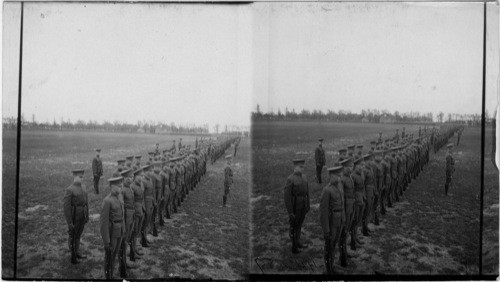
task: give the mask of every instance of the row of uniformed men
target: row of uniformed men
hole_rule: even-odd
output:
[[[112,277],[113,259],[118,252],[121,259],[120,270],[122,277],[126,277],[126,246],[130,244],[130,256],[132,261],[142,254],[136,249],[136,240],[139,233],[141,233],[143,247],[148,247],[148,243],[146,236],[153,226],[153,233],[157,235],[156,226],[156,218],[160,221],[161,226],[164,222],[163,215],[169,216],[178,209],[185,197],[196,185],[205,173],[209,147],[205,146],[186,156],[172,157],[168,160],[167,149],[162,156],[150,152],[150,158],[145,166],[140,166],[140,156],[135,156],[136,162],[132,164],[134,157],[130,156],[123,160],[119,160],[119,166],[110,180],[111,192],[103,203],[103,207],[101,215],[101,232],[105,246],[105,274],[107,279]],[[72,185],[66,189],[64,200],[64,213],[68,226],[69,239],[68,243],[71,253],[71,262],[75,264],[86,257],[79,250],[81,236],[85,225],[88,221],[88,198],[82,181],[84,173],[83,169],[73,170],[74,180]],[[121,205],[116,205],[116,201],[110,202],[109,198],[117,195]],[[121,213],[123,217],[122,224],[118,224],[117,219]],[[118,189],[120,193],[116,194],[116,186],[124,188]],[[96,149],[98,155],[101,149]],[[181,149],[181,153],[188,152]],[[121,238],[119,243],[116,238]]]
[[[382,214],[386,214],[385,203],[390,207],[401,196],[413,179],[418,175],[429,160],[429,152],[430,148],[429,134],[412,141],[412,134],[402,138],[402,144],[398,146],[390,140],[386,140],[385,144],[375,142],[371,142],[372,148],[368,154],[363,154],[362,145],[354,146],[348,146],[348,150],[339,150],[339,159],[333,168],[329,169],[330,177],[330,182],[323,191],[320,206],[320,221],[324,231],[325,239],[325,263],[327,273],[333,273],[333,256],[336,244],[339,242],[341,266],[347,266],[347,234],[351,236],[351,249],[356,251],[356,245],[364,244],[357,236],[358,229],[362,224],[362,235],[371,236],[367,224],[370,220],[374,220],[375,225],[379,225],[378,206]],[[292,253],[300,253],[299,248],[307,247],[300,243],[301,226],[306,214],[309,210],[309,197],[308,184],[303,171],[305,160],[294,160],[295,171],[287,180],[285,187],[285,204],[289,213],[290,229],[290,236],[292,240]],[[354,147],[358,147],[358,153],[354,152]]]

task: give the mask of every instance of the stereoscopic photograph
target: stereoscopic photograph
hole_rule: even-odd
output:
[[[3,276],[8,278],[16,266],[15,278],[42,279],[140,279],[163,278],[214,279],[240,280],[248,272],[249,228],[250,147],[249,132],[251,97],[249,76],[250,9],[245,5],[85,3],[4,3],[4,52],[10,56],[4,63],[4,72],[10,79],[4,81],[4,106],[3,119],[4,161],[10,162],[4,169],[4,205]],[[15,204],[16,156],[19,49],[22,56],[21,82],[21,117],[17,227],[17,246],[10,237],[14,217],[11,213]],[[17,247],[16,257],[10,253]]]
[[[389,280],[400,274],[418,280],[428,277],[497,277],[499,261],[497,123],[499,60],[498,4],[494,2],[299,2],[172,3],[138,2],[12,2],[3,4],[2,150],[2,278],[10,280],[102,280],[169,279],[216,280],[365,279]]]
[[[255,3],[254,15],[254,84],[252,118],[252,257],[251,274],[407,275],[471,275],[480,273],[482,154],[483,43],[486,39],[486,118],[484,167],[485,209],[483,244],[483,273],[498,274],[498,173],[492,161],[493,121],[496,115],[498,76],[498,10],[496,4],[472,3],[295,3]],[[488,32],[483,34],[486,7]]]

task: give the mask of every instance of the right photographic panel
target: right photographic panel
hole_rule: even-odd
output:
[[[251,135],[252,141],[252,196],[251,274],[303,274],[378,275],[498,275],[498,172],[495,160],[495,132],[499,68],[498,7],[495,3],[474,3],[334,2],[253,3],[253,10],[253,105]]]

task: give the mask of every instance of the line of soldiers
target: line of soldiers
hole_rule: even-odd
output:
[[[347,236],[350,235],[350,246],[352,251],[364,244],[358,236],[360,229],[363,236],[371,236],[372,231],[368,227],[368,223],[372,222],[378,226],[380,214],[385,215],[386,207],[392,207],[394,203],[399,201],[413,179],[417,177],[429,160],[429,154],[431,147],[431,134],[424,130],[420,138],[414,138],[412,134],[405,134],[402,138],[397,131],[395,136],[382,142],[381,133],[378,141],[370,142],[371,146],[367,153],[363,151],[363,145],[351,145],[344,149],[339,149],[339,157],[333,167],[327,169],[330,177],[329,182],[323,189],[320,202],[320,223],[324,232],[325,246],[324,260],[327,274],[332,274],[335,248],[338,243],[340,251],[340,263],[343,267],[347,266]],[[307,247],[300,242],[301,227],[306,214],[309,210],[310,202],[309,191],[307,179],[303,172],[305,159],[294,160],[294,173],[288,177],[284,188],[285,204],[289,215],[290,231],[290,237],[292,241],[292,253],[300,253],[300,249]],[[460,128],[456,126],[441,127],[440,136],[451,136]],[[317,172],[320,165],[316,148],[315,155]],[[319,138],[320,146],[323,140]]]
[[[104,266],[106,279],[113,279],[115,257],[118,255],[120,263],[119,273],[122,278],[127,277],[127,269],[132,267],[126,263],[127,244],[130,246],[129,251],[130,260],[135,261],[143,255],[137,248],[137,240],[140,233],[142,247],[147,248],[152,244],[147,238],[148,233],[158,237],[158,226],[164,226],[166,219],[176,212],[186,197],[196,186],[206,172],[207,161],[213,157],[208,153],[209,147],[220,148],[228,148],[237,138],[227,137],[216,141],[203,139],[197,144],[199,148],[191,151],[189,146],[179,146],[178,150],[171,149],[163,151],[163,156],[159,152],[159,143],[154,152],[149,152],[149,159],[145,165],[141,165],[141,156],[128,156],[123,160],[117,160],[118,166],[109,180],[110,192],[103,200],[100,218],[100,232],[103,240],[105,252]],[[86,257],[79,252],[80,240],[84,227],[89,218],[88,199],[83,182],[84,169],[73,170],[74,180],[72,185],[66,189],[66,194],[64,200],[64,213],[68,228],[69,239],[68,243],[71,253],[71,262],[75,264]],[[229,167],[230,180],[226,177],[224,181],[224,198],[229,192],[229,188],[232,183],[232,171]],[[94,166],[96,157],[103,164],[99,157],[100,149],[96,149],[96,156],[92,162]],[[231,157],[229,154],[225,174],[227,175]],[[95,179],[95,170],[93,169]]]

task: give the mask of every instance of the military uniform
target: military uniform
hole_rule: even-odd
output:
[[[140,168],[133,172],[134,174],[134,180],[132,184],[131,183],[131,188],[134,193],[134,226],[132,235],[131,242],[130,260],[133,261],[141,255],[143,255],[136,249],[137,243],[136,245],[137,235],[142,231],[142,226],[144,219],[145,210],[144,193],[144,188],[142,180],[142,171],[144,171]]]
[[[155,198],[155,187],[153,186],[152,177],[150,170],[152,165],[147,165],[143,167],[145,174],[143,180],[144,193],[145,205],[145,218],[143,222],[142,231],[142,236],[141,243],[143,247],[148,247],[150,243],[147,239],[147,234],[149,233],[152,223],[153,211],[156,199]]]
[[[308,183],[305,174],[298,171],[296,171],[287,178],[284,190],[284,201],[289,217],[289,222],[290,226],[289,231],[289,235],[292,241],[292,253],[298,253],[298,248],[303,246],[300,242],[301,230],[302,224],[305,218],[306,213],[310,210],[310,201]],[[293,164],[304,164],[305,160],[295,160]]]
[[[366,196],[365,185],[364,172],[361,162],[364,158],[358,158],[354,163],[356,167],[354,173],[350,174],[354,185],[354,194],[355,200],[354,209],[354,213],[351,232],[351,249],[356,251],[356,243],[362,244],[361,242],[357,237],[357,231],[360,223],[361,223],[364,210],[364,207],[366,203]]]
[[[316,177],[319,184],[323,183],[322,182],[322,177],[321,179],[323,166],[325,166],[326,160],[325,156],[325,152],[322,146],[322,144],[320,144],[315,150],[316,173]],[[320,142],[324,141],[322,140],[324,139],[319,139]]]
[[[341,255],[341,264],[343,267],[347,266],[347,233],[351,232],[353,228],[352,224],[355,216],[354,212],[355,208],[355,198],[354,183],[351,177],[352,170],[351,168],[353,164],[352,159],[349,158],[342,161],[339,163],[344,167],[340,181],[342,185],[344,193],[345,213],[345,225],[341,234],[341,241],[343,252]]]
[[[85,185],[81,183],[81,178],[74,180],[72,185],[66,188],[63,207],[65,219],[68,225],[68,236],[69,234],[68,242],[71,253],[71,263],[75,264],[78,263],[78,258],[86,258],[79,253],[80,239],[84,229],[85,224],[88,222],[88,198]],[[82,170],[73,170],[73,176],[83,176],[85,170],[81,169]]]
[[[104,266],[106,279],[113,279],[114,265],[114,260],[121,244],[121,242],[125,234],[124,211],[123,203],[119,199],[118,194],[113,194],[113,192],[106,196],[103,201],[100,218],[100,230],[105,249],[105,262]],[[115,178],[109,179],[111,186],[117,185],[121,185],[122,177]]]
[[[333,274],[333,269],[336,245],[338,244],[342,254],[343,245],[340,239],[342,230],[345,225],[346,219],[345,212],[344,193],[342,184],[340,180],[340,174],[342,170],[342,166],[327,169],[332,176],[327,186],[323,188],[319,207],[320,221],[324,236],[325,242],[325,247],[324,260],[327,274]]]
[[[99,182],[100,178],[103,174],[103,170],[102,161],[99,156],[98,154],[100,153],[101,149],[96,149],[97,154],[94,158],[92,162],[93,178],[94,189],[96,194],[99,194]]]
[[[446,174],[445,191],[445,195],[449,195],[448,194],[449,187],[452,182],[452,175],[455,170],[454,166],[455,164],[455,162],[452,154],[451,151],[449,151],[446,156]],[[451,149],[453,146],[454,145],[450,143],[447,147]]]
[[[224,181],[224,189],[223,200],[223,204],[224,208],[226,206],[227,196],[229,195],[231,186],[233,183],[233,172],[231,167],[229,163],[231,159],[231,155],[227,155],[229,156],[226,156],[226,160],[228,160],[228,163],[224,169],[224,176],[225,174]]]
[[[120,252],[120,269],[121,277],[125,278],[127,275],[126,269],[128,266],[126,262],[126,255],[127,245],[131,245],[131,239],[134,228],[134,221],[135,207],[134,192],[131,186],[132,182],[131,178],[132,174],[132,170],[130,169],[122,171],[121,176],[124,177],[124,181],[121,195],[122,193],[124,212],[124,222],[125,232],[124,236],[122,240]],[[131,248],[131,253],[133,253]]]

